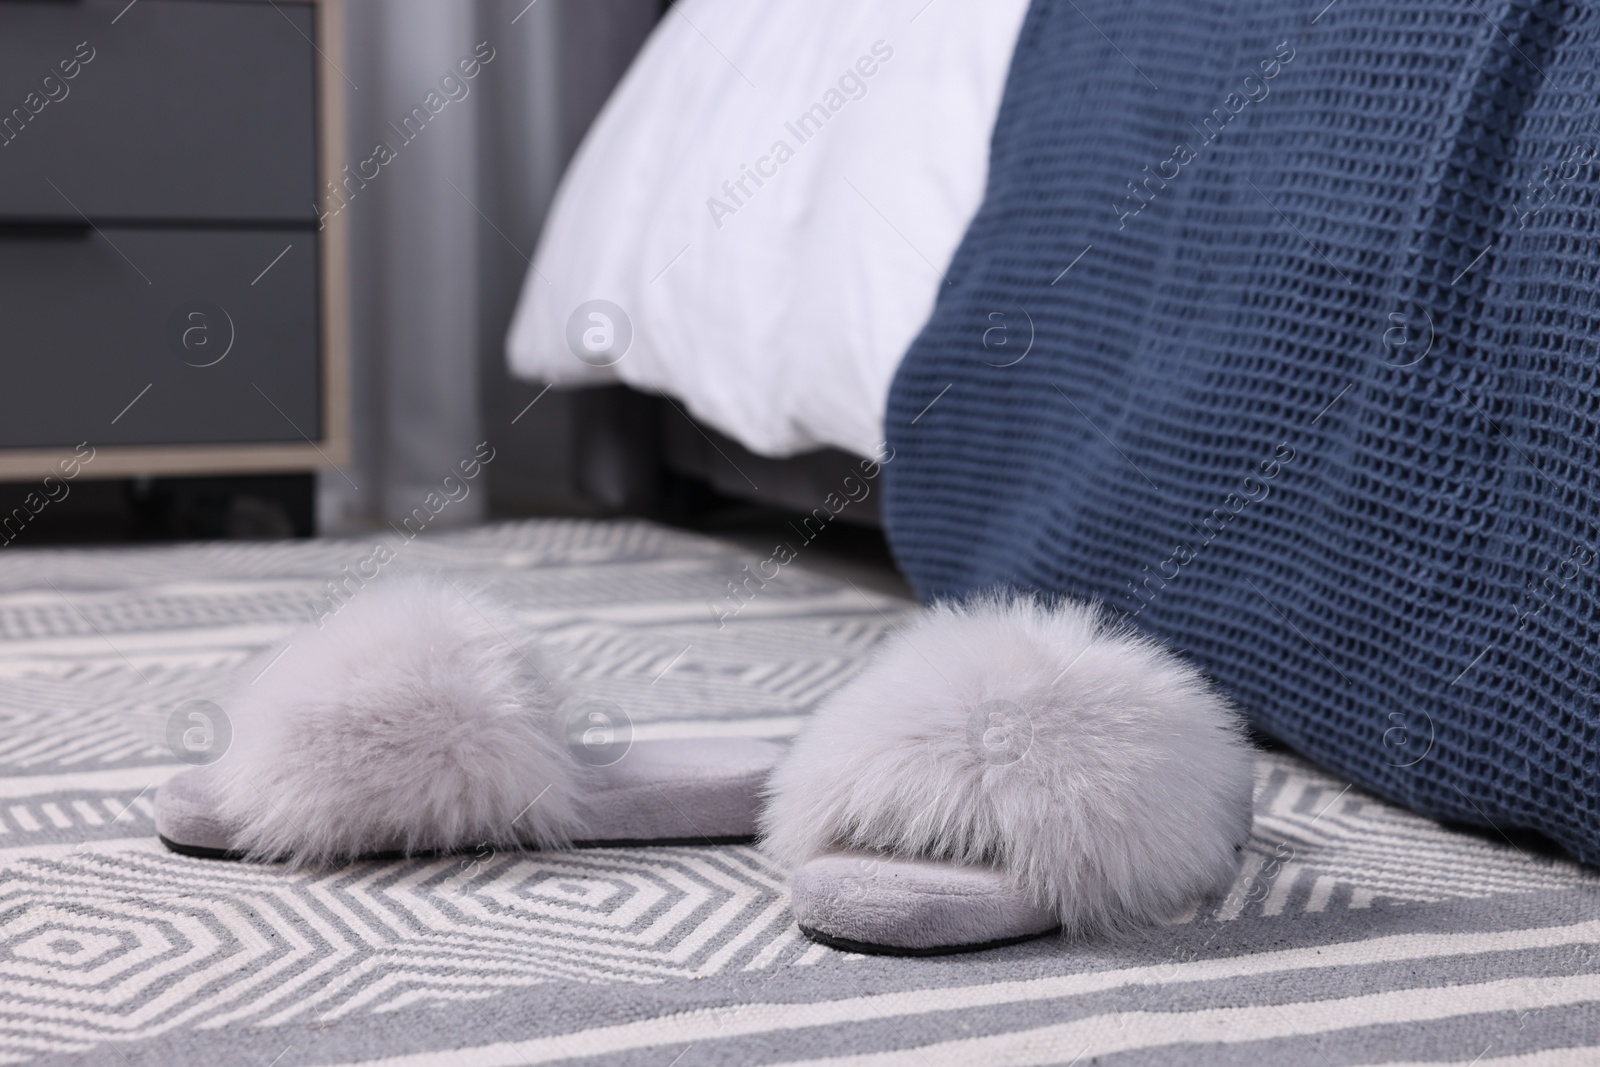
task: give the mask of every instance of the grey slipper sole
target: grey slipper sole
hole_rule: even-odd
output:
[[[575,847],[619,847],[649,845],[739,844],[754,841],[763,788],[783,749],[773,742],[746,738],[635,740],[624,759],[592,771],[598,782],[587,792],[588,814],[584,835]],[[216,817],[212,782],[216,767],[202,767],[179,773],[160,787],[154,800],[158,838],[175,853],[209,859],[242,859],[244,853],[233,847],[234,830]],[[364,859],[397,858],[405,853],[398,846],[378,844]]]
[[[975,951],[1007,945],[1051,934],[1060,928],[1055,914],[1030,900],[998,870],[943,862],[907,859],[870,853],[838,852],[817,857],[800,866],[791,880],[791,906],[801,931],[811,940],[845,951],[880,955],[925,956]]]

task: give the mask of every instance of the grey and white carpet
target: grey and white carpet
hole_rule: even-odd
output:
[[[172,714],[191,699],[222,701],[233,670],[307,620],[323,584],[372,555],[372,541],[0,553],[0,1061],[43,1064],[603,1064],[646,1065],[857,1063],[916,1066],[1033,1064],[1600,1064],[1600,875],[1498,838],[1450,831],[1370,798],[1290,756],[1261,756],[1254,846],[1229,898],[1132,945],[1088,945],[1046,940],[964,957],[909,960],[844,955],[802,940],[787,912],[782,876],[752,847],[630,849],[537,855],[478,854],[303,873],[181,858],[153,838],[151,791],[181,765],[167,741]],[[787,736],[912,605],[805,569],[804,553],[728,618],[727,583],[762,556],[645,523],[517,523],[393,545],[397,567],[430,567],[512,602],[555,646],[573,677],[633,718],[637,736]]]

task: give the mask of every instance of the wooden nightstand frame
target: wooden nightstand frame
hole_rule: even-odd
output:
[[[343,212],[326,218],[320,240],[321,334],[323,437],[302,443],[131,446],[95,444],[94,461],[81,467],[79,477],[99,479],[132,477],[307,472],[348,464],[350,456],[349,401],[350,378],[349,231]],[[344,54],[345,34],[343,0],[315,0],[318,37],[319,176],[318,196],[329,181],[337,184],[346,161],[347,118],[342,76],[328,57]],[[57,464],[73,455],[72,446],[39,449],[0,449],[0,481],[23,481],[60,473]]]

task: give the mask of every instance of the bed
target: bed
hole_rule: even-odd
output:
[[[738,0],[683,0],[671,7],[588,133],[551,208],[506,341],[510,372],[525,380],[587,390],[581,408],[576,479],[582,495],[610,509],[669,513],[676,479],[794,512],[814,509],[859,458],[879,455],[889,379],[946,282],[945,268],[982,196],[992,127],[1025,0],[960,0],[931,6],[923,0],[790,0],[753,6]],[[846,521],[877,524],[876,500]]]

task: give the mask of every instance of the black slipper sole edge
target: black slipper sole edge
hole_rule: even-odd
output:
[[[230,850],[183,844],[158,834],[158,840],[169,850],[177,854],[189,857],[214,860],[241,861],[245,858],[244,853]]]
[[[734,835],[718,837],[694,837],[659,839],[628,839],[577,841],[572,843],[572,849],[583,849],[747,845],[755,843],[756,835]],[[202,846],[183,844],[158,834],[158,838],[165,847],[176,854],[194,858],[235,862],[246,861],[246,853],[233,850]],[[438,858],[455,855],[475,855],[476,849],[465,849],[452,852],[415,852],[408,855],[401,851],[389,851],[364,854],[353,862],[388,861],[410,858]]]
[[[753,845],[758,837],[753,834],[710,837],[687,837],[652,839],[612,839],[573,841],[571,848],[576,849],[664,847],[713,846],[736,845]]]
[[[1060,933],[1060,926],[1039,932],[985,942],[951,946],[935,946],[922,948],[881,945],[836,937],[802,924],[797,925],[802,934],[812,941],[837,950],[866,955],[901,957],[930,957],[982,951],[1022,943]]]

